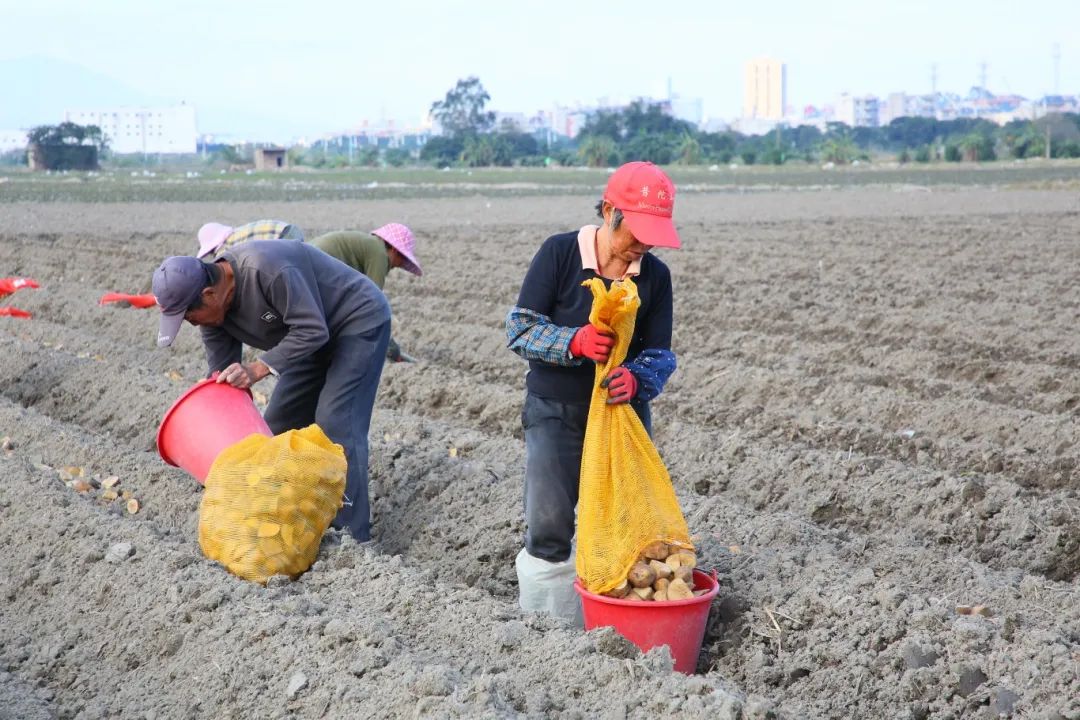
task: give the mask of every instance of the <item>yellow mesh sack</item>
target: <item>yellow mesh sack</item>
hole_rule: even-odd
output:
[[[342,447],[331,442],[320,428],[313,424],[304,429],[289,431],[273,437],[253,434],[222,451],[212,465],[205,483],[205,492],[200,505],[199,542],[206,557],[221,563],[232,573],[247,580],[264,583],[275,574],[296,576],[308,569],[317,556],[322,536],[342,505],[347,464]]]
[[[608,290],[601,279],[593,278],[583,283],[593,294],[590,322],[615,337],[615,344],[606,365],[597,364],[584,444],[579,489],[576,570],[586,589],[595,593],[607,592],[621,582],[646,546],[656,540],[693,550],[687,525],[679,506],[668,472],[637,414],[628,403],[607,405],[608,391],[600,386],[601,381],[624,361],[634,331],[636,316],[640,303],[636,285],[629,279],[613,282]]]

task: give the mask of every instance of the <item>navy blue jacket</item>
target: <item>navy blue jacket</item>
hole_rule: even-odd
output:
[[[531,262],[520,290],[517,305],[547,316],[555,326],[580,327],[587,324],[593,299],[591,291],[581,285],[585,280],[600,276],[592,270],[583,268],[578,243],[578,230],[552,236],[545,241]],[[650,253],[642,257],[640,273],[634,280],[638,288],[641,304],[637,313],[634,336],[629,347],[627,360],[635,359],[644,349],[670,350],[672,330],[672,288],[670,271],[663,262]],[[564,402],[588,402],[591,396],[595,373],[595,363],[585,362],[571,366],[560,366],[531,359],[526,388],[534,395]],[[607,287],[611,281],[601,277]]]

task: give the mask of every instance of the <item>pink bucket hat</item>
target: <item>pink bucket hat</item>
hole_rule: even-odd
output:
[[[372,234],[382,239],[400,252],[405,259],[403,266],[405,270],[418,276],[422,276],[422,270],[415,256],[415,239],[413,234],[407,226],[399,223],[389,223],[372,231]]]
[[[202,258],[213,253],[224,244],[229,235],[233,232],[234,228],[220,223],[211,222],[203,225],[199,230],[197,235],[199,244],[198,258]]]

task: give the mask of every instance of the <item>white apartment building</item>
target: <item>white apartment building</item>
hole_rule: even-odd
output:
[[[115,153],[188,154],[197,152],[197,131],[195,107],[182,104],[174,106],[146,107],[125,107],[96,110],[70,110],[65,112],[64,120],[82,125],[97,125],[108,139],[110,149]]]
[[[836,106],[835,119],[852,127],[877,127],[880,123],[880,112],[879,101],[877,97],[870,95],[859,97],[845,93],[840,96]]]

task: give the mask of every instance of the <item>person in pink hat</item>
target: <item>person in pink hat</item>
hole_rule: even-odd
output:
[[[200,227],[197,235],[199,247],[196,257],[209,261],[219,257],[226,249],[243,242],[254,240],[267,240],[286,239],[304,241],[303,231],[295,225],[277,220],[259,220],[235,227],[215,222],[209,222]]]
[[[382,290],[388,273],[392,268],[401,268],[417,276],[422,276],[422,270],[416,256],[416,243],[414,234],[406,225],[399,223],[388,223],[368,233],[357,231],[336,231],[313,238],[311,244],[367,276]],[[386,357],[393,362],[412,361],[411,357],[403,353],[397,343],[391,337]]]
[[[675,186],[661,169],[649,162],[630,162],[618,168],[610,177],[596,210],[601,222],[549,237],[535,254],[523,281],[516,304],[508,313],[505,324],[509,349],[529,361],[522,421],[526,446],[524,503],[526,527],[523,547],[515,561],[519,585],[519,604],[524,610],[545,612],[581,624],[581,604],[573,588],[576,567],[572,556],[581,458],[597,363],[606,363],[615,339],[589,322],[593,294],[581,283],[598,277],[606,284],[633,276],[641,301],[626,361],[603,380],[608,404],[629,403],[651,435],[650,402],[659,395],[677,365],[671,349],[673,308],[671,275],[667,266],[651,252],[657,248],[679,249],[681,243],[673,223]]]

